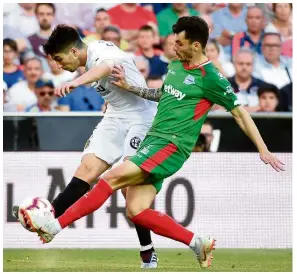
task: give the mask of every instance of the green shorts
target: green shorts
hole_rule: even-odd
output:
[[[154,136],[148,135],[141,144],[137,151],[137,154],[128,159],[144,170],[149,173],[149,177],[146,179],[146,183],[151,183],[156,189],[158,194],[162,187],[163,180],[177,172],[183,165],[187,158],[180,152],[175,144],[166,139]]]

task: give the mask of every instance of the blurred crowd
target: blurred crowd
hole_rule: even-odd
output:
[[[223,76],[227,77],[239,99],[249,112],[259,112],[292,111],[292,3],[256,4],[246,4],[234,3],[226,4],[196,3],[191,4],[179,3],[169,4],[165,3],[143,4],[103,4],[21,3],[23,4],[7,3],[3,5],[3,103],[5,112],[25,111],[30,112],[55,111],[104,111],[104,100],[96,90],[89,86],[83,86],[76,89],[69,95],[63,98],[55,98],[54,89],[62,83],[73,80],[84,72],[82,68],[73,73],[59,69],[54,61],[43,54],[42,47],[54,28],[58,24],[67,24],[77,29],[86,44],[99,39],[110,41],[125,51],[135,60],[136,65],[147,81],[148,86],[152,88],[160,88],[167,71],[167,65],[175,56],[174,46],[175,37],[172,33],[172,26],[181,16],[199,15],[209,24],[210,38],[205,51],[207,56],[214,64]],[[220,107],[215,105],[211,111],[225,111]]]

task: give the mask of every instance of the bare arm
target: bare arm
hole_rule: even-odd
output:
[[[162,95],[162,91],[161,88],[154,88],[140,87],[132,86],[128,84],[125,78],[125,73],[124,69],[122,65],[115,65],[112,71],[111,77],[112,76],[116,78],[116,80],[111,82],[113,84],[120,88],[124,89],[136,95],[145,99],[157,102],[159,101]]]
[[[261,136],[254,122],[248,112],[241,106],[237,106],[239,107],[234,108],[231,112],[237,123],[240,127],[245,133],[253,142],[257,148],[260,154],[260,158],[264,163],[269,164],[277,171],[279,171],[284,170],[283,166],[284,164],[275,156],[271,153],[270,153]]]
[[[70,82],[65,83],[61,86],[55,89],[55,94],[60,97],[65,96],[78,86],[85,85],[99,80],[102,78],[107,76],[111,74],[114,63],[112,60],[106,60],[98,65],[93,67],[88,71],[84,73],[79,77]]]

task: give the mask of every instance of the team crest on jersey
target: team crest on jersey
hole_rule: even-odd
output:
[[[185,79],[183,83],[187,85],[190,85],[195,84],[195,79],[193,75],[188,75]]]
[[[139,146],[141,142],[141,139],[138,137],[133,137],[130,141],[130,145],[132,148],[137,149]]]

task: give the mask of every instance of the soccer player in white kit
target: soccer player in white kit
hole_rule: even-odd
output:
[[[86,143],[81,162],[72,179],[63,192],[58,195],[52,203],[55,210],[56,218],[63,214],[67,208],[75,202],[90,189],[90,184],[96,180],[99,176],[118,161],[134,155],[138,147],[151,126],[153,118],[156,112],[156,103],[144,99],[119,88],[110,83],[115,79],[111,76],[114,65],[120,64],[125,68],[127,80],[131,85],[146,87],[145,79],[136,67],[132,59],[111,42],[101,40],[90,43],[88,46],[82,42],[77,31],[66,25],[58,25],[54,30],[46,43],[43,47],[45,54],[50,55],[60,68],[72,72],[82,65],[87,71],[76,79],[57,88],[55,92],[57,96],[65,96],[75,88],[81,85],[92,83],[100,94],[108,103],[108,107],[102,121],[97,125],[89,139]],[[158,261],[151,239],[150,231],[140,226],[135,226],[141,245],[140,253],[142,261],[141,268],[156,268]],[[17,206],[15,206],[13,214],[17,217]],[[124,197],[129,189],[123,191]],[[41,238],[46,236],[41,233]]]

